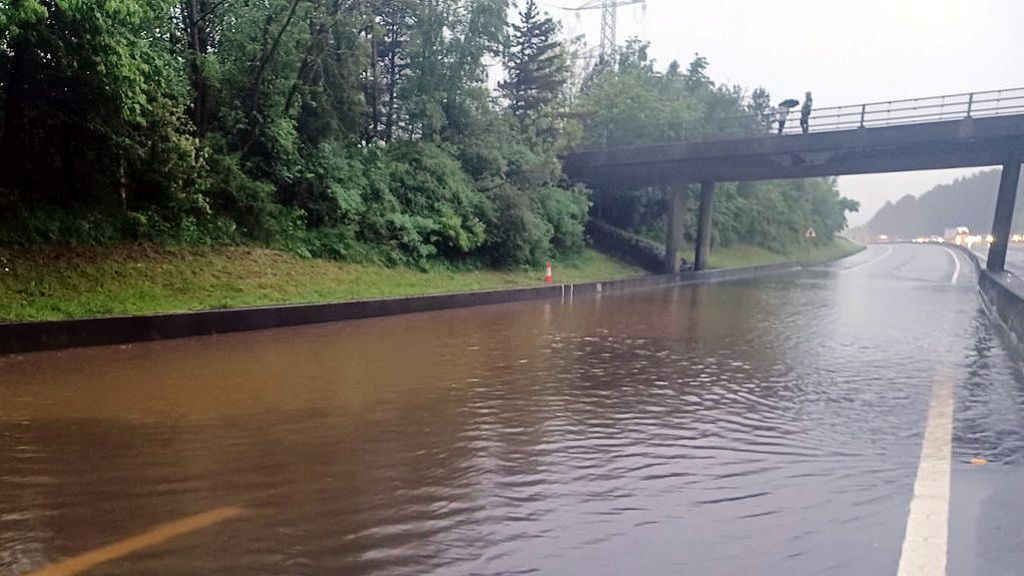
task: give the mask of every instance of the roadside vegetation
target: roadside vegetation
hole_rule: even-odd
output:
[[[323,302],[544,285],[544,268],[507,270],[459,268],[438,263],[425,270],[304,258],[288,252],[255,247],[171,247],[149,244],[97,247],[0,249],[0,322],[6,322],[202,310],[280,304]],[[748,245],[735,245],[712,252],[712,267],[743,267],[792,260],[816,262],[835,259],[857,252],[861,247],[839,237],[833,243],[783,254]],[[588,248],[565,261],[552,262],[555,283],[577,283],[640,276],[647,273]]]
[[[799,246],[794,245],[782,252],[776,252],[757,246],[742,244],[737,244],[712,250],[709,256],[709,263],[712,268],[733,268],[785,262],[818,263],[836,260],[856,253],[863,250],[863,246],[858,245],[843,237],[838,237],[826,244],[816,243]],[[692,249],[682,253],[687,259],[692,258]]]
[[[544,268],[525,270],[461,269],[437,264],[425,270],[303,258],[287,252],[250,247],[180,248],[151,245],[59,249],[37,248],[0,251],[0,322],[59,319],[131,314],[145,314],[278,304],[287,304],[404,296],[447,292],[544,285]],[[567,262],[553,262],[555,282],[573,283],[637,276],[645,273],[587,248]]]
[[[0,302],[6,319],[387,295],[471,287],[457,276],[532,283],[544,261],[596,263],[583,230],[592,214],[637,234],[664,237],[664,190],[589,190],[564,178],[560,158],[572,148],[650,143],[721,134],[764,134],[772,100],[765,90],[715,84],[705,58],[658,67],[642,42],[630,41],[606,62],[589,64],[532,0],[513,6],[509,0],[268,0],[256,3],[227,0],[120,0],[112,3],[59,0],[0,0],[0,244],[8,258],[40,267],[26,289],[21,280],[1,280]],[[799,244],[804,228],[814,226],[820,246],[829,246],[856,203],[840,197],[833,179],[721,185],[716,201],[714,246],[721,259],[731,246],[752,245],[782,256]],[[318,285],[299,271],[376,271],[368,276],[392,279],[373,288],[302,289],[271,283],[255,297],[232,294],[231,273],[246,283],[245,270],[217,265],[240,254],[272,254],[289,262],[297,284]],[[120,263],[168,268],[182,276],[174,290],[186,295],[188,278],[205,297],[189,300],[147,296],[146,281],[160,283],[160,268],[128,275],[144,304],[125,306],[103,278]],[[58,312],[19,312],[26,290],[54,301],[44,307]],[[606,263],[579,272],[588,278],[603,268],[612,276],[626,269]],[[87,306],[79,292],[99,301]]]

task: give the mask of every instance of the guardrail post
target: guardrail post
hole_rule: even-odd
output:
[[[974,93],[970,93],[969,95],[969,99],[967,105],[967,110],[966,117],[970,119],[971,115],[973,105],[973,101]]]
[[[860,123],[859,127],[861,128],[865,128],[865,120],[866,104],[862,104],[861,109],[860,119]]]

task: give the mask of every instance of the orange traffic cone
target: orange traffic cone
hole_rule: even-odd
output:
[[[548,261],[546,267],[545,283],[549,283],[549,284],[553,282],[552,267],[551,263],[552,262]]]

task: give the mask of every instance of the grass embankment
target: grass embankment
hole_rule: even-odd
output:
[[[416,295],[446,292],[534,286],[543,284],[543,270],[518,271],[435,269],[428,271],[300,258],[288,253],[256,248],[174,248],[143,245],[97,248],[44,249],[0,249],[0,322],[60,319],[343,300]],[[712,251],[710,265],[716,268],[750,266],[792,260],[815,262],[834,259],[857,252],[860,247],[842,238],[830,245],[780,254],[751,246],[733,246]],[[575,283],[644,275],[643,271],[589,249],[571,262],[554,264],[555,282]],[[684,254],[692,259],[692,250]]]
[[[796,261],[808,263],[815,263],[835,260],[859,252],[862,247],[844,238],[836,238],[832,243],[820,246],[795,248],[780,253],[749,245],[736,245],[714,249],[709,256],[709,265],[713,268],[722,268],[745,267],[789,261]],[[693,256],[693,248],[688,249],[679,253],[689,261]]]
[[[131,314],[140,314],[292,303],[319,302],[446,292],[543,285],[543,270],[517,271],[435,269],[430,272],[302,258],[286,253],[258,248],[174,248],[136,245],[116,247],[57,249],[0,249],[0,322],[59,319]],[[581,282],[641,275],[645,272],[589,250],[573,261],[554,265],[555,282]]]

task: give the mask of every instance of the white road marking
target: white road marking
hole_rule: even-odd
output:
[[[954,251],[947,247],[942,247],[950,256],[954,262],[954,271],[949,284],[955,285],[956,284],[961,271],[961,265],[958,257]]]
[[[886,246],[887,250],[884,254],[878,257],[868,261],[846,268],[842,269],[837,272],[842,273],[846,273],[860,268],[880,261],[893,253],[893,247],[890,245]]]
[[[934,383],[922,449],[899,563],[898,576],[945,576],[946,570],[950,484],[953,413],[953,385],[949,376],[941,372]]]

